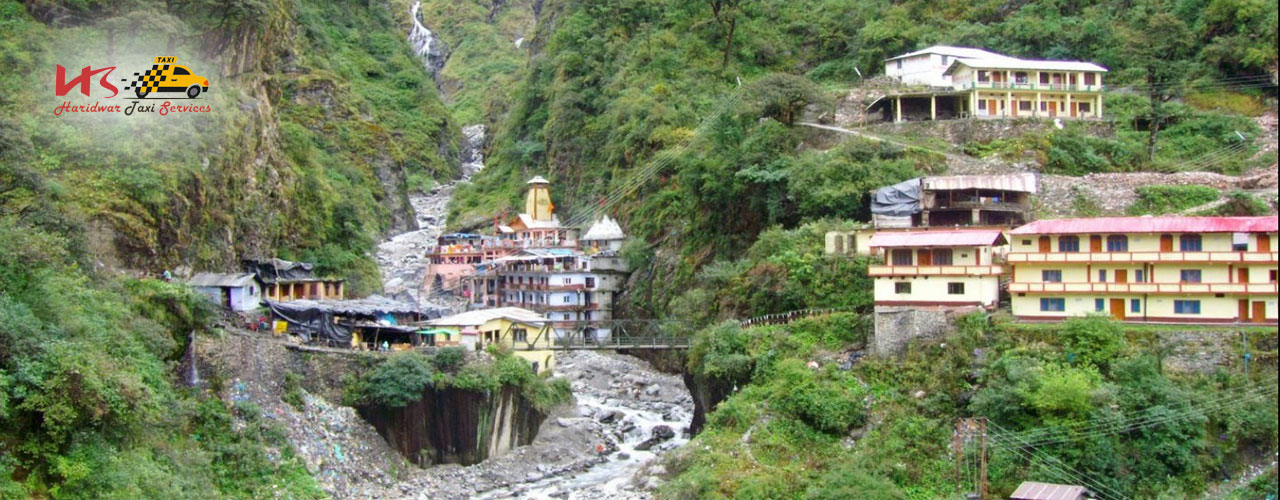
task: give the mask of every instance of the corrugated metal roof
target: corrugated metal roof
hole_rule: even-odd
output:
[[[1108,72],[1107,68],[1089,62],[1049,60],[1033,60],[1005,57],[1003,58],[983,58],[979,59],[967,58],[958,59],[949,65],[943,74],[947,75],[955,71],[958,66],[962,64],[977,69],[1015,69],[1038,70]]]
[[[1088,491],[1085,487],[1076,485],[1067,485],[1027,481],[1022,483],[1009,498],[1016,500],[1078,500],[1086,497]]]
[[[1278,222],[1277,215],[1254,217],[1207,217],[1177,216],[1111,217],[1039,220],[1014,229],[1011,234],[1021,235],[1032,234],[1100,234],[1123,233],[1215,233],[1238,232],[1246,233],[1267,232],[1277,232]]]
[[[251,273],[198,273],[186,281],[190,286],[197,287],[246,287],[253,284],[255,275]]]
[[[549,321],[546,317],[527,309],[512,307],[500,307],[502,308],[483,309],[466,312],[429,321],[426,323],[435,326],[477,326],[494,319],[504,318],[525,323],[541,324]]]
[[[1000,230],[946,230],[940,231],[878,232],[873,235],[869,247],[938,247],[981,246],[996,245],[1006,243]]]
[[[925,54],[936,54],[962,58],[980,58],[987,59],[1010,58],[1001,54],[981,49],[966,47],[961,47],[941,45],[934,45],[927,48],[886,59],[886,61],[890,61],[898,59],[912,57]]]
[[[1037,182],[1035,173],[1017,173],[1019,174],[942,176],[926,177],[922,179],[923,188],[927,190],[989,189],[1033,193],[1037,193]]]

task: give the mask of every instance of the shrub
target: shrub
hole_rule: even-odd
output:
[[[444,347],[438,350],[432,358],[432,363],[437,371],[455,373],[461,366],[464,360],[465,352],[462,347],[452,346],[450,347]]]
[[[864,424],[866,417],[860,397],[824,373],[818,373],[806,367],[800,360],[788,359],[779,363],[777,374],[771,383],[774,389],[773,397],[778,410],[803,422],[816,430],[831,434],[841,434],[853,427]]]
[[[371,370],[360,384],[362,395],[361,399],[368,402],[396,408],[403,407],[422,398],[424,389],[432,385],[432,368],[428,358],[415,352],[400,352],[391,355]]]
[[[1080,362],[1105,367],[1125,348],[1126,341],[1120,324],[1105,316],[1092,315],[1087,317],[1069,319],[1063,325],[1061,339],[1068,356]]]
[[[1234,191],[1227,195],[1227,200],[1223,204],[1203,212],[1197,215],[1234,216],[1260,216],[1272,213],[1272,207],[1264,201],[1252,195],[1242,191]]]
[[[1129,215],[1156,215],[1175,214],[1191,208],[1218,200],[1220,196],[1219,191],[1211,187],[1195,185],[1183,186],[1156,185],[1154,186],[1144,186],[1137,188],[1138,199],[1128,209]]]

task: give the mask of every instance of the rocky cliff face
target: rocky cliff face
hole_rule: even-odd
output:
[[[513,388],[507,387],[497,392],[481,392],[457,389],[426,389],[421,400],[402,408],[394,408],[377,405],[364,406],[358,409],[360,415],[374,426],[390,445],[411,461],[421,466],[443,463],[475,464],[487,458],[501,456],[517,446],[527,445],[533,441],[546,415],[536,409]]]

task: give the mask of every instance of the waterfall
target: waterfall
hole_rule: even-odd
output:
[[[200,381],[195,350],[196,346],[195,330],[192,330],[189,335],[189,342],[186,357],[186,361],[189,365],[189,369],[186,377],[188,386],[195,387],[199,385]]]
[[[408,35],[408,40],[415,54],[422,58],[426,70],[434,77],[444,65],[448,56],[448,46],[422,23],[419,17],[421,2],[416,0],[409,11],[414,25]]]

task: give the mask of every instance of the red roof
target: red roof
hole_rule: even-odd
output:
[[[1039,220],[1014,229],[1010,233],[1016,235],[1037,234],[1132,233],[1213,233],[1236,232],[1244,233],[1277,232],[1278,220],[1276,215],[1256,217],[1203,217],[1181,216],[1110,217],[1067,219]]]
[[[870,243],[870,247],[946,247],[969,246],[985,246],[1006,243],[1000,230],[947,230],[943,231],[878,232],[874,234]]]

